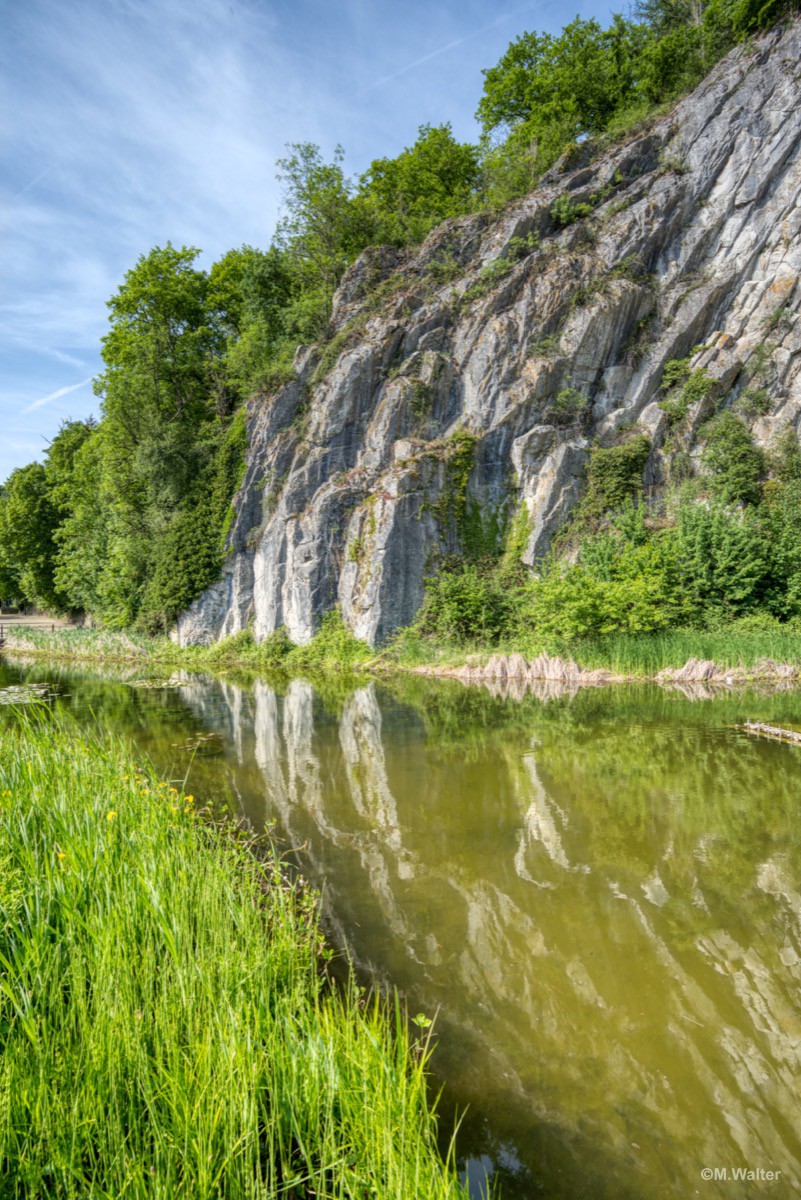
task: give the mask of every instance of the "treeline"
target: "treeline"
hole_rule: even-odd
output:
[[[526,192],[567,147],[585,139],[614,136],[696,84],[721,55],[743,38],[799,7],[797,0],[642,0],[631,19],[616,15],[609,26],[576,18],[557,36],[527,32],[513,42],[496,66],[487,70],[477,113],[483,131],[478,144],[459,143],[449,125],[423,125],[414,144],[394,158],[377,159],[357,180],[346,175],[342,150],[328,163],[314,144],[296,144],[278,165],[285,192],[285,213],[268,251],[246,247],[228,252],[206,272],[197,266],[198,250],[167,245],[141,257],[109,303],[110,329],[102,343],[103,372],[94,383],[101,411],[99,422],[66,422],[48,448],[44,461],[14,471],[0,491],[0,599],[24,601],[53,610],[92,612],[110,626],[160,631],[221,572],[232,497],[240,478],[246,446],[243,400],[290,379],[295,349],[329,335],[333,293],[347,267],[368,245],[414,245],[444,218],[493,209]]]

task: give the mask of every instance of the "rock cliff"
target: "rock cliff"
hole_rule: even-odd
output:
[[[326,611],[337,604],[356,636],[378,644],[416,616],[426,578],[447,555],[463,552],[466,537],[489,539],[518,515],[524,563],[534,566],[581,495],[589,448],[645,433],[652,443],[643,482],[653,490],[665,482],[678,453],[689,471],[698,455],[697,432],[715,405],[735,403],[748,388],[762,399],[747,413],[755,440],[763,446],[801,417],[801,68],[801,25],[798,21],[728,55],[696,91],[665,116],[606,151],[584,145],[552,169],[536,190],[494,218],[484,214],[445,223],[414,251],[370,250],[349,269],[336,296],[330,341],[298,351],[294,382],[249,404],[250,449],[223,577],[183,614],[174,636],[183,644],[212,641],[252,625],[259,640],[284,624],[295,642],[308,642]],[[687,357],[715,383],[691,404],[677,433],[659,402],[665,363]]]

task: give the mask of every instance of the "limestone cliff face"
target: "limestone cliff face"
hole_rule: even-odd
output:
[[[259,640],[283,624],[296,642],[308,642],[326,611],[338,603],[354,634],[376,644],[413,618],[422,600],[424,580],[444,555],[461,551],[467,517],[486,523],[525,507],[529,533],[523,561],[534,566],[581,495],[588,448],[644,432],[653,442],[644,483],[659,488],[678,444],[658,403],[664,363],[688,355],[716,381],[716,390],[692,406],[681,432],[683,454],[697,455],[696,433],[716,402],[732,403],[755,380],[770,399],[768,411],[751,419],[753,435],[762,446],[801,415],[801,26],[798,22],[728,56],[693,94],[653,126],[583,165],[579,153],[550,172],[539,188],[494,219],[481,215],[444,223],[415,251],[369,250],[349,270],[335,299],[333,341],[298,351],[296,382],[249,404],[250,449],[224,576],[183,614],[175,635],[181,643],[208,642],[252,625]]]

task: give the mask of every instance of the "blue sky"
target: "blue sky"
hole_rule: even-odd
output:
[[[205,266],[233,245],[268,246],[281,205],[274,164],[288,142],[315,141],[329,154],[339,142],[346,148],[348,170],[359,172],[375,157],[394,154],[413,141],[420,123],[450,121],[460,139],[476,138],[474,113],[481,90],[481,69],[495,64],[512,38],[528,28],[556,30],[578,13],[608,21],[612,8],[591,0],[566,8],[549,0],[501,5],[488,0],[404,0],[123,0],[5,0],[0,55],[0,140],[0,477],[40,455],[63,419],[83,417],[99,409],[90,382],[100,369],[99,349],[107,318],[105,303],[139,255],[167,241],[201,247]]]

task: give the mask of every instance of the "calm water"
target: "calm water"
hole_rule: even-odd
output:
[[[647,687],[597,691],[550,701],[506,701],[454,684],[415,683],[320,694],[302,680],[283,688],[192,678],[160,690],[135,687],[123,678],[0,665],[0,687],[27,678],[56,681],[64,703],[86,721],[99,713],[171,775],[200,796],[225,796],[258,824],[271,823],[322,893],[327,928],[369,978],[401,988],[413,1012],[437,1014],[435,1067],[449,1105],[470,1106],[458,1138],[459,1155],[478,1197],[487,1170],[508,1198],[787,1197],[801,1193],[801,748],[754,740],[734,728],[744,718],[801,723],[801,694],[748,695],[701,701]],[[703,1180],[703,1168],[782,1172],[777,1181]]]

